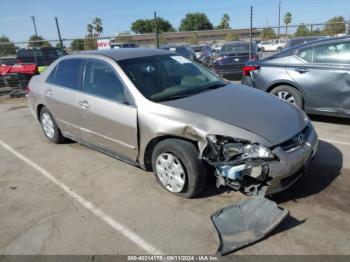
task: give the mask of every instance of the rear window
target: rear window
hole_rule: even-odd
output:
[[[81,81],[81,74],[84,64],[85,60],[83,59],[66,59],[62,61],[61,61],[50,74],[46,81],[49,83],[69,88],[76,90],[80,90],[82,88],[80,87]]]
[[[249,43],[244,43],[240,44],[227,44],[222,46],[221,52],[225,53],[236,52],[249,52],[250,48],[250,47]]]

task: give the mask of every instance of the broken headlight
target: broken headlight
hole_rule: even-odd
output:
[[[249,160],[264,160],[262,161],[271,160],[275,160],[275,155],[271,151],[271,150],[264,146],[257,143],[252,143],[246,140],[236,139],[229,137],[212,135],[208,135],[209,144],[212,150],[210,157],[213,162],[232,161],[242,162]]]

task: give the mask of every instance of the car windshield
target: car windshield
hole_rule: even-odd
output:
[[[242,52],[249,52],[250,47],[249,43],[237,43],[233,44],[229,44],[223,45],[222,49],[221,50],[222,53]]]
[[[186,58],[179,55],[161,55],[155,56],[123,60],[117,62],[121,67],[141,93],[149,100],[156,102],[179,99],[212,89],[218,88],[227,84],[225,82],[210,71]]]

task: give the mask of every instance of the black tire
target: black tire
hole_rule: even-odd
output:
[[[167,139],[158,143],[155,147],[152,153],[152,166],[154,174],[158,183],[167,191],[185,198],[192,198],[200,193],[204,189],[206,182],[207,176],[207,172],[206,167],[202,160],[198,159],[198,151],[196,147],[191,143],[187,141],[179,139]],[[180,161],[185,171],[185,183],[183,188],[181,192],[173,192],[167,189],[161,182],[157,174],[156,167],[156,163],[158,156],[163,153],[170,153],[176,156]]]
[[[303,109],[304,103],[302,94],[295,88],[291,86],[287,85],[282,85],[280,86],[275,87],[277,88],[272,89],[270,93],[276,96],[281,92],[285,92],[289,94],[290,96],[287,97],[287,98],[291,96],[293,97],[295,102],[294,104],[300,108]]]
[[[43,107],[40,112],[40,123],[44,134],[47,139],[51,142],[57,144],[64,142],[65,138],[61,133],[60,129],[58,128],[57,124],[52,115],[46,107]],[[45,131],[44,129],[43,122],[43,116],[45,113],[49,115],[51,119],[53,124],[53,128],[54,132],[52,137],[48,136]]]

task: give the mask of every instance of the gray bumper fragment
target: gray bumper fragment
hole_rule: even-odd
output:
[[[276,203],[261,196],[243,200],[236,204],[224,208],[214,213],[211,217],[213,223],[218,233],[220,241],[220,245],[218,251],[219,255],[224,255],[234,251],[259,240],[264,237],[281,223],[289,214],[288,210],[278,207]]]

